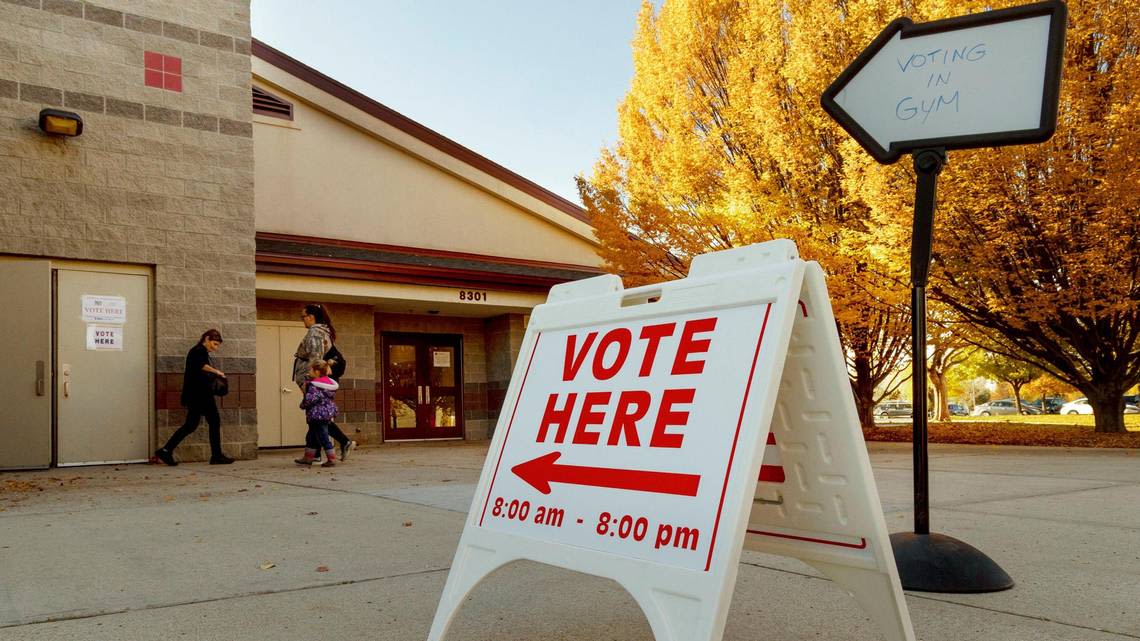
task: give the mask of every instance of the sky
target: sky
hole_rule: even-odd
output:
[[[575,174],[588,174],[601,148],[616,143],[617,106],[628,89],[632,74],[631,44],[640,0],[294,0],[252,0],[252,28],[254,37],[575,203],[580,203],[574,181]]]

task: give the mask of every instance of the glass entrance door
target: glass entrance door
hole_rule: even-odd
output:
[[[383,375],[382,396],[378,405],[384,408],[384,440],[448,438],[462,438],[462,422],[461,337],[453,335],[387,333],[382,336],[382,357]]]

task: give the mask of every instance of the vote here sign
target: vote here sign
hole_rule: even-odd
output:
[[[755,370],[772,304],[764,303],[537,333],[526,363],[518,396],[501,410],[510,414],[501,451],[488,454],[497,459],[488,489],[472,515],[478,527],[690,569],[708,571],[717,540],[725,494],[741,430],[758,428],[742,425],[750,391],[757,385],[771,385],[779,376]]]

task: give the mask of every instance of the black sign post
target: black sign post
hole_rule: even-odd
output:
[[[821,106],[881,164],[895,163],[904,153],[912,153],[916,178],[911,261],[914,531],[890,535],[902,586],[912,590],[951,593],[1000,591],[1014,586],[1012,578],[982,551],[952,537],[930,532],[928,460],[926,330],[926,287],[932,250],[937,177],[947,161],[946,150],[1044,142],[1055,132],[1067,13],[1066,5],[1058,0],[918,24],[903,17],[892,22],[840,75],[822,95]]]

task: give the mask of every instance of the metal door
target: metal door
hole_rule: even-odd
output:
[[[13,339],[6,341],[7,359],[10,371],[6,383],[0,386],[0,436],[5,444],[0,449],[0,469],[49,468],[52,459],[51,334],[52,285],[50,263],[46,261],[19,261],[15,262],[0,262],[0,300],[4,300],[8,311],[5,315],[6,334]]]
[[[291,446],[303,446],[307,427],[303,411],[299,407],[301,391],[291,378],[295,351],[307,331],[301,324],[284,326],[271,322],[257,325],[257,371],[258,443],[260,447]]]
[[[144,274],[63,268],[56,270],[56,459],[58,465],[146,461],[151,450],[152,383],[151,356],[150,277]],[[92,311],[92,300],[125,301],[125,314],[102,315],[100,311]]]
[[[280,327],[260,324],[256,326],[256,366],[258,373],[256,380],[258,447],[268,447],[281,446],[281,405],[282,387],[279,380],[280,365]]]
[[[284,326],[280,328],[280,366],[278,370],[280,374],[281,432],[282,445],[303,446],[307,429],[304,410],[300,410],[301,390],[292,379],[294,356],[307,331],[303,326]]]

